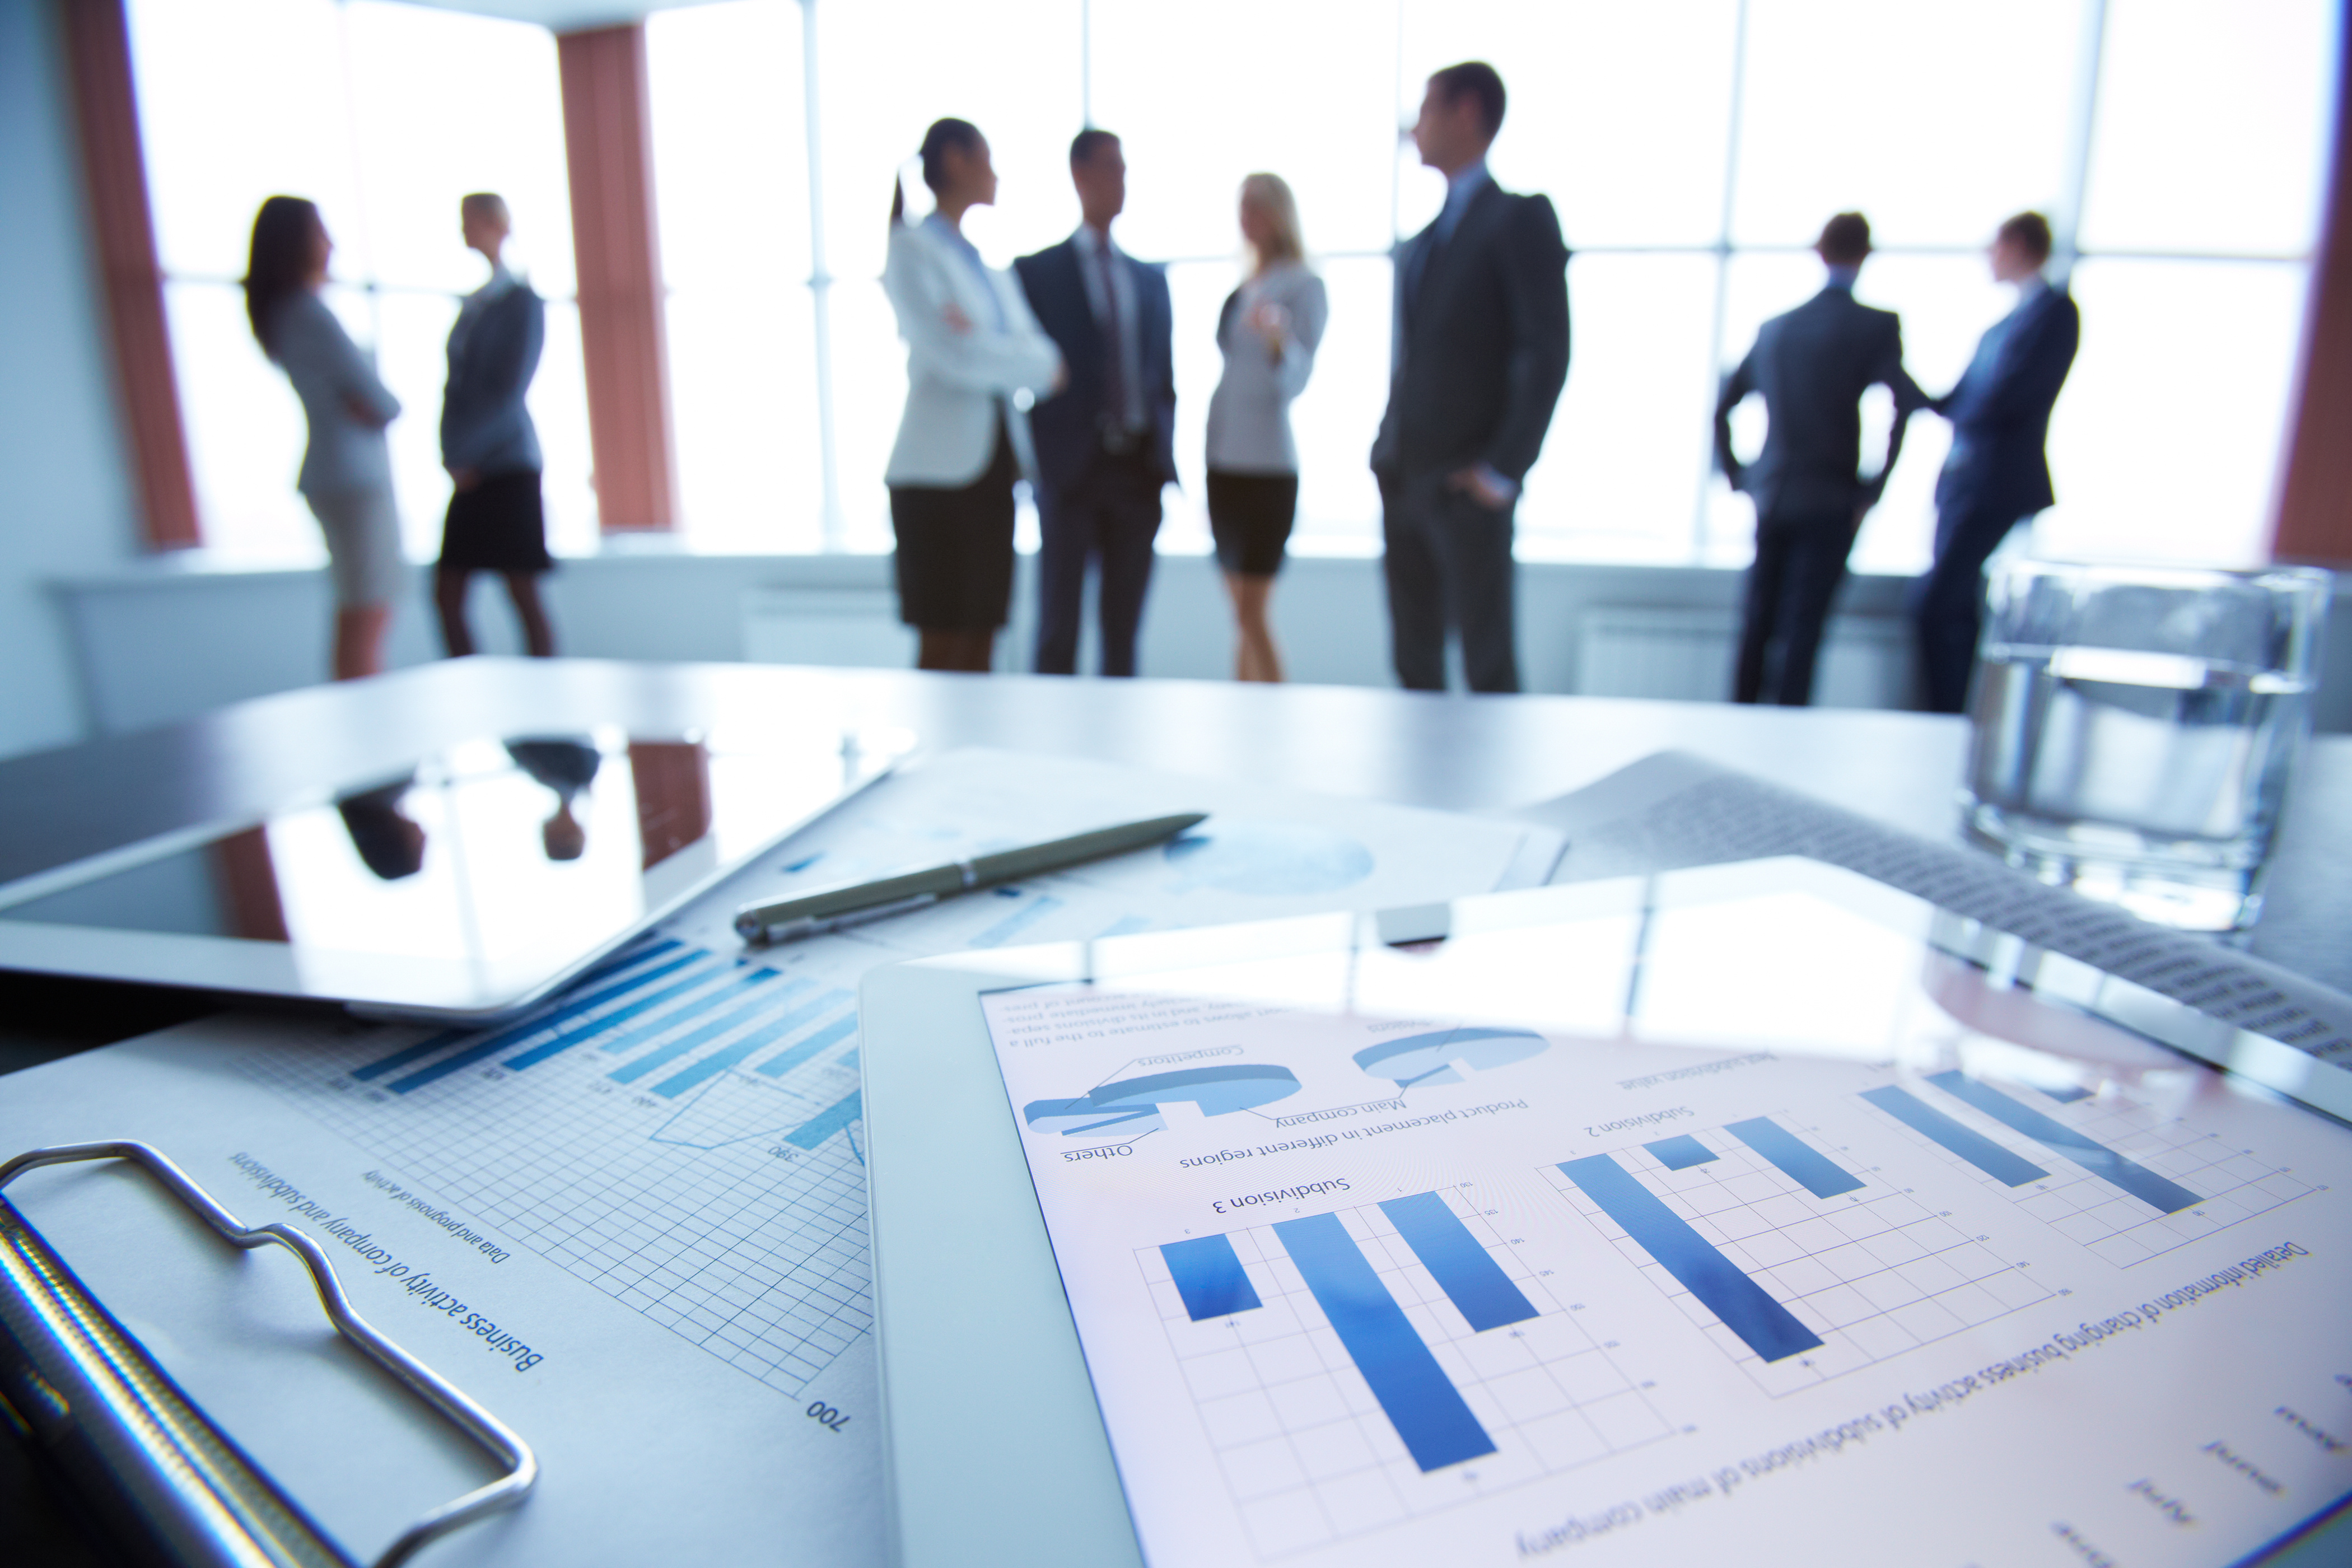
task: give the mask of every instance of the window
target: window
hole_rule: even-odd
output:
[[[655,192],[664,279],[669,291],[666,313],[680,532],[698,549],[813,551],[823,548],[820,426],[810,293],[811,251],[800,14],[796,6],[743,0],[656,14],[646,27]]]
[[[1496,62],[1513,94],[1492,167],[1506,186],[1550,195],[1570,245],[1574,353],[1567,391],[1519,511],[1521,552],[1538,558],[1741,565],[1753,517],[1711,470],[1713,395],[1761,323],[1820,287],[1810,242],[1832,211],[1865,211],[1879,242],[1859,292],[1902,315],[1909,367],[1931,393],[1948,389],[2011,297],[1988,279],[1981,249],[2001,217],[2033,206],[2074,232],[2084,343],[2051,432],[2058,504],[2038,524],[2041,545],[2061,552],[2241,563],[2261,555],[2326,169],[2338,17],[2327,0],[2095,0],[1889,6],[1864,0],[1696,0],[1668,7],[1533,0],[1368,0],[1349,9],[1196,0],[1175,26],[1160,0],[737,0],[656,13],[646,24],[683,532],[697,548],[887,550],[886,462],[904,398],[904,350],[879,286],[892,181],[906,179],[911,215],[929,210],[912,158],[927,123],[954,113],[988,134],[1003,188],[967,229],[992,264],[1061,240],[1077,221],[1065,150],[1085,122],[1120,132],[1132,173],[1122,244],[1167,263],[1175,310],[1181,477],[1161,547],[1205,551],[1201,455],[1217,310],[1241,270],[1233,203],[1243,174],[1268,168],[1292,183],[1333,310],[1317,377],[1293,412],[1303,462],[1297,549],[1347,554],[1378,550],[1380,505],[1365,460],[1387,392],[1391,247],[1435,213],[1443,187],[1402,139],[1432,68],[1468,57]],[[336,299],[412,410],[394,436],[413,550],[429,550],[445,489],[432,458],[441,332],[475,266],[455,245],[455,195],[488,184],[508,193],[551,311],[549,353],[533,399],[549,447],[550,514],[568,549],[593,542],[552,47],[535,28],[370,0],[132,0],[149,154],[201,493],[213,538],[311,549],[312,528],[290,491],[299,413],[244,333],[232,289],[253,205],[273,188],[316,195],[342,243]],[[1855,552],[1864,570],[1916,572],[1927,559],[1946,426],[1923,416]],[[1750,450],[1763,422],[1752,402],[1735,423]]]
[[[508,260],[549,300],[547,343],[530,402],[543,446],[551,543],[572,552],[593,548],[595,532],[559,92],[552,37],[541,28],[456,13],[362,0],[131,0],[130,17],[144,147],[168,312],[205,541],[227,557],[262,561],[322,560],[316,526],[293,488],[305,437],[299,404],[249,334],[240,289],[254,213],[270,194],[314,199],[337,246],[327,298],[404,407],[389,432],[405,551],[414,559],[436,555],[449,486],[439,466],[437,420],[446,370],[443,345],[461,295],[481,282],[482,267],[458,239],[458,198],[474,190],[505,195],[516,222]]]

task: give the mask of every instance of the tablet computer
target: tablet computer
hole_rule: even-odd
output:
[[[590,731],[477,737],[418,758],[395,773],[291,802],[262,820],[213,824],[0,888],[0,968],[343,1003],[361,1013],[469,1024],[497,1021],[542,998],[684,903],[887,774],[915,743],[907,731],[761,730],[631,734],[610,726]]]
[[[1472,899],[1386,921],[1343,916],[941,958],[876,972],[863,988],[863,1049],[892,1547],[900,1564],[1341,1565],[1707,1563],[2220,1565],[2271,1551],[2352,1495],[2352,1131],[2343,1071],[1832,867],[1780,860]]]

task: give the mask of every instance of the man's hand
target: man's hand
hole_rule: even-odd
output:
[[[1484,465],[1475,465],[1456,471],[1449,479],[1450,488],[1471,497],[1475,502],[1487,510],[1498,511],[1507,509],[1515,498],[1515,491],[1507,488],[1500,476]]]

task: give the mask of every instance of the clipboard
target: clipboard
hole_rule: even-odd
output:
[[[0,1196],[0,1408],[86,1496],[103,1501],[107,1517],[157,1561],[228,1568],[361,1568],[350,1555],[200,1408],[89,1291],[18,1209]],[[418,1517],[373,1559],[370,1568],[394,1568],[436,1540],[481,1518],[520,1505],[535,1488],[540,1466],[528,1442],[488,1410],[359,1316],[317,1242],[286,1224],[247,1226],[152,1145],[125,1140],[34,1149],[0,1164],[0,1188],[36,1167],[100,1161],[128,1161],[169,1193],[228,1245],[246,1249],[278,1244],[300,1258],[336,1332],[496,1459],[504,1474]]]

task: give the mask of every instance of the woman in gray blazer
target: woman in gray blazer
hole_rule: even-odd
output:
[[[1223,304],[1217,331],[1224,368],[1207,415],[1207,500],[1217,552],[1238,622],[1237,679],[1280,682],[1283,667],[1266,619],[1268,599],[1296,515],[1299,467],[1287,409],[1308,380],[1328,318],[1327,292],[1321,280],[1307,265],[1295,201],[1286,183],[1272,174],[1254,174],[1244,180],[1238,222],[1255,261],[1251,274]]]
[[[331,670],[340,680],[380,672],[383,637],[404,568],[384,429],[402,408],[320,296],[333,247],[314,204],[299,198],[272,195],[257,213],[244,287],[250,325],[264,352],[285,371],[304,408],[310,436],[297,484],[325,534],[337,604]]]
[[[541,356],[544,332],[544,301],[504,267],[500,255],[512,226],[506,202],[494,193],[465,195],[459,206],[463,238],[491,268],[488,281],[465,298],[446,344],[448,374],[440,428],[443,461],[454,485],[435,581],[436,604],[446,647],[453,658],[476,651],[466,611],[473,574],[488,570],[503,576],[532,657],[552,657],[555,644],[537,580],[554,564],[545,544],[541,450],[525,399]]]

